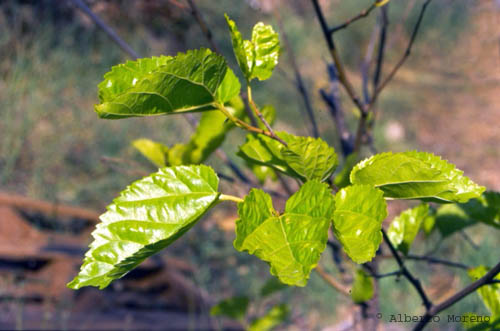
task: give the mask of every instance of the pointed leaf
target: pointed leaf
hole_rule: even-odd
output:
[[[496,283],[497,284],[486,285],[482,286],[476,291],[483,301],[483,302],[491,314],[491,320],[493,321],[500,318],[500,284]],[[485,275],[489,270],[489,269],[482,265],[475,268],[468,270],[468,274],[473,281],[475,281]],[[500,280],[500,273],[493,278],[496,280]]]
[[[281,216],[274,210],[270,196],[261,190],[252,189],[243,202],[238,204],[238,212],[240,219],[236,221],[236,238],[234,242],[235,248],[240,251],[246,251],[270,263],[271,273],[279,278],[281,282],[290,285],[305,286],[311,270],[317,265],[320,255],[325,250],[328,233],[329,224],[334,207],[333,197],[327,185],[314,181],[310,181],[302,186],[286,203],[285,211]]]
[[[387,232],[387,234],[392,244],[406,255],[409,251],[410,247],[416,236],[423,222],[428,215],[429,211],[429,206],[424,203],[414,208],[405,210],[393,220]]]
[[[252,41],[244,40],[237,27],[235,22],[225,15],[227,23],[229,27],[234,53],[240,68],[247,80],[250,81],[255,78],[261,80],[265,80],[271,77],[273,69],[277,65],[280,52],[280,44],[278,35],[270,25],[266,25],[260,22],[255,25],[252,32]]]
[[[159,168],[167,166],[167,158],[168,148],[164,145],[160,143],[144,138],[140,138],[142,139],[137,139],[132,142],[132,146],[136,149],[145,157],[156,166]]]
[[[160,115],[207,110],[213,109],[213,102],[225,102],[239,93],[239,83],[233,73],[228,70],[225,59],[207,49],[199,49],[177,54],[177,56],[167,60],[164,64],[155,68],[151,65],[148,69],[155,69],[149,72],[145,70],[139,72],[134,72],[134,78],[128,87],[126,83],[130,82],[130,77],[125,81],[117,80],[118,87],[110,93],[101,91],[102,103],[94,107],[100,117],[114,119],[127,117]],[[115,74],[106,75],[105,82],[101,83],[100,87],[114,86],[113,81],[118,75],[115,69]],[[156,63],[160,63],[159,59]]]
[[[344,250],[353,261],[359,264],[367,262],[372,260],[376,253],[382,240],[382,221],[387,217],[387,206],[381,190],[372,187],[368,185],[353,185],[342,189],[335,195],[335,209],[333,221],[334,232],[343,246]]]
[[[353,302],[359,304],[368,301],[373,297],[374,291],[374,279],[367,274],[363,269],[357,269],[354,277],[354,281],[353,286],[351,292],[351,297]]]
[[[472,198],[479,197],[485,188],[474,183],[452,164],[432,154],[412,151],[401,153],[384,153],[376,155],[359,163],[354,168],[350,175],[352,184],[370,184],[383,190],[386,198],[401,199],[420,199],[425,201],[444,202],[465,202]]]
[[[254,57],[255,55],[254,65],[251,78],[257,78],[260,80],[265,80],[271,77],[274,67],[278,64],[278,60],[280,53],[280,44],[278,34],[273,30],[272,26],[263,24],[261,21],[254,26],[252,33],[252,43],[254,47]]]
[[[86,254],[80,273],[68,286],[74,289],[78,289],[84,286],[98,286],[102,289],[108,286],[110,282],[123,276],[147,258],[170,244],[192,227],[214,204],[218,199],[218,179],[215,173],[209,166],[180,166],[178,167],[164,168],[149,176],[137,181],[124,190],[107,208],[107,212],[100,216],[101,221],[92,234],[94,240]]]
[[[245,296],[239,296],[220,301],[220,302],[211,308],[210,313],[213,316],[225,316],[234,319],[239,320],[243,320],[245,317],[248,309],[249,303],[249,298]]]
[[[285,304],[280,304],[282,305],[277,305],[270,309],[268,313],[252,322],[248,330],[251,331],[267,331],[272,330],[278,325],[284,322],[288,318],[289,312],[289,307]]]

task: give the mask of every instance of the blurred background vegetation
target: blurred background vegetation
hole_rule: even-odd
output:
[[[193,130],[181,116],[113,121],[99,120],[92,108],[97,101],[97,85],[111,66],[126,61],[127,57],[101,30],[69,1],[37,0],[2,0],[0,4],[0,190],[49,201],[80,206],[101,212],[127,184],[155,169],[129,145],[134,139],[145,137],[171,145],[188,140]],[[476,182],[493,190],[500,190],[500,147],[500,5],[498,1],[436,0],[431,4],[411,57],[379,100],[374,144],[378,151],[417,149],[436,153],[454,163]],[[306,0],[275,1],[267,0],[198,0],[197,4],[218,45],[232,66],[236,68],[224,19],[224,12],[236,21],[244,35],[248,36],[253,25],[260,20],[278,26],[272,11],[279,12],[310,94],[322,137],[339,151],[334,124],[318,91],[329,85],[326,67],[329,57],[310,2]],[[168,254],[188,262],[197,270],[187,276],[217,301],[235,295],[258,295],[260,288],[270,276],[267,265],[246,254],[238,253],[232,248],[234,209],[214,212],[168,250]],[[186,2],[181,0],[115,1],[91,0],[88,5],[142,56],[169,54],[208,45]],[[341,329],[342,316],[353,308],[349,300],[339,295],[313,273],[307,288],[287,288],[269,301],[286,302],[291,308],[291,315],[284,328],[294,330]],[[308,134],[308,126],[302,108],[302,100],[290,78],[294,75],[284,52],[278,70],[270,80],[255,85],[257,102],[273,104],[277,111],[276,127],[302,135]],[[467,236],[481,248],[477,248],[458,234],[442,243],[436,255],[472,265],[493,263],[496,257],[488,253],[498,251],[499,237],[482,226],[467,229]],[[389,5],[389,45],[384,72],[388,71],[403,53],[422,0],[393,1]],[[356,86],[361,86],[360,68],[374,25],[379,16],[375,13],[337,34],[340,53]],[[434,298],[445,297],[468,282],[466,272],[418,263],[409,264],[423,280]],[[420,302],[407,282],[390,277],[380,281],[383,314],[421,312]],[[342,22],[370,4],[371,0],[331,0],[321,1],[330,24]],[[448,310],[457,313],[485,311],[476,294]],[[235,162],[242,163],[234,154],[245,135],[234,129],[222,147]],[[349,125],[354,128],[357,117],[350,100],[342,98]],[[417,254],[427,252],[440,240],[437,236],[414,246]],[[334,275],[338,274],[331,262],[330,252],[326,251],[321,262]],[[10,316],[21,316],[16,325],[22,328],[21,305],[8,308]],[[229,173],[216,157],[207,162],[224,173]],[[408,205],[401,203],[392,208],[389,219]],[[235,191],[234,184],[222,182],[225,192]],[[384,262],[380,270],[395,270],[392,262]],[[57,309],[72,313],[71,305]]]

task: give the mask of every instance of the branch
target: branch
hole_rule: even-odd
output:
[[[278,10],[274,9],[273,13],[277,21],[286,50],[287,48],[288,59],[290,64],[293,69],[295,77],[295,84],[298,91],[301,95],[304,102],[305,109],[309,119],[311,123],[311,130],[314,137],[318,137],[319,133],[316,121],[313,110],[311,104],[308,92],[305,86],[298,66],[296,60],[295,55],[293,49],[290,44],[279,13]]]
[[[389,3],[381,8],[381,28],[379,38],[379,46],[377,55],[377,59],[375,71],[373,79],[373,89],[375,92],[380,82],[381,74],[384,60],[384,56],[387,37],[387,30],[389,23],[387,10]]]
[[[194,18],[200,27],[202,31],[202,32],[209,43],[211,48],[215,51],[215,52],[220,54],[220,52],[213,38],[213,35],[211,31],[207,25],[201,14],[193,0],[187,0],[188,3],[191,10],[191,13]]]
[[[414,329],[414,331],[419,331],[423,329],[432,318],[434,316],[456,303],[468,295],[472,293],[482,286],[487,285],[493,280],[496,275],[500,273],[500,261],[498,264],[482,277],[469,285],[441,303],[430,308],[428,308],[426,313],[419,323],[418,323]]]
[[[77,6],[83,12],[100,28],[124,51],[132,58],[135,59],[139,58],[139,55],[123,40],[116,34],[116,32],[97,16],[93,13],[91,9],[87,6],[83,0],[71,0],[75,6]]]
[[[345,22],[337,26],[330,29],[329,32],[331,35],[339,30],[346,28],[352,23],[356,21],[369,15],[372,10],[376,8],[375,2],[374,2],[367,8],[361,11],[360,13],[353,17],[349,19]]]
[[[405,259],[410,260],[424,261],[429,263],[432,264],[439,264],[451,267],[459,268],[464,269],[469,269],[470,267],[469,266],[462,263],[449,261],[441,259],[428,256],[424,256],[412,255],[410,254],[405,257]]]
[[[368,108],[372,108],[376,100],[382,91],[386,86],[394,77],[395,75],[405,62],[411,53],[412,47],[416,39],[418,33],[426,10],[429,4],[433,0],[426,0],[422,6],[419,16],[415,25],[409,42],[405,52],[403,56],[389,74],[377,88],[374,92],[371,103]]]
[[[404,263],[388,237],[384,229],[381,229],[384,240],[388,246],[391,252],[400,268],[402,275],[406,277],[410,283],[414,286],[422,300],[423,304],[428,311],[432,306],[432,302],[428,298],[419,280],[412,275],[406,267]]]
[[[350,297],[350,291],[346,287],[336,280],[336,279],[326,272],[320,264],[318,264],[315,270],[321,277],[321,278],[340,293],[347,297]]]

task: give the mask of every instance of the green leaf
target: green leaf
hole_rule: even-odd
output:
[[[238,212],[240,219],[236,221],[236,238],[233,246],[240,251],[246,251],[270,263],[272,274],[278,277],[280,281],[288,285],[305,286],[311,270],[318,264],[320,254],[324,251],[328,237],[329,224],[334,208],[334,200],[327,185],[313,180],[303,185],[286,203],[285,212],[281,215],[273,208],[271,198],[267,193],[257,189],[252,189],[242,202],[238,204]]]
[[[238,155],[249,161],[271,167],[290,176],[295,177],[303,181],[312,180],[316,180],[323,181],[329,178],[337,166],[337,156],[333,148],[319,138],[304,137],[292,135],[285,132],[275,132],[281,139],[286,142],[288,147],[275,140],[266,136],[247,135],[247,141],[240,148]]]
[[[260,291],[260,295],[261,297],[265,297],[282,290],[288,287],[284,284],[275,277],[272,277],[264,284]]]
[[[240,68],[246,79],[250,81],[255,78],[261,80],[265,80],[271,77],[273,69],[277,65],[280,52],[280,44],[278,35],[270,25],[266,25],[260,22],[255,25],[252,32],[252,41],[244,40],[235,23],[225,14],[227,23],[229,27],[234,53]]]
[[[373,278],[368,275],[363,269],[357,269],[354,277],[354,281],[353,286],[351,292],[351,297],[354,303],[362,303],[368,301],[373,297],[374,291],[374,282]]]
[[[261,21],[254,26],[252,33],[252,43],[254,47],[254,65],[250,79],[257,78],[260,80],[265,80],[271,77],[273,70],[278,63],[278,59],[280,54],[280,43],[278,34],[273,30],[272,26],[263,24]]]
[[[270,309],[268,313],[262,317],[257,319],[253,321],[249,327],[248,331],[267,331],[271,330],[278,325],[284,322],[288,318],[289,312],[289,307],[285,304],[280,304],[282,305],[277,305]]]
[[[376,0],[375,2],[375,6],[377,7],[381,7],[389,3],[390,0]]]
[[[213,109],[213,102],[223,103],[239,93],[239,82],[232,72],[228,69],[225,59],[207,49],[201,49],[179,54],[175,57],[153,62],[158,65],[141,66],[145,60],[138,60],[134,67],[146,68],[133,72],[134,79],[130,80],[131,76],[127,76],[123,81],[121,74],[127,67],[133,67],[130,63],[105,75],[105,80],[100,86],[101,103],[95,106],[96,111],[101,118],[115,119],[128,117],[161,115],[208,110]],[[110,89],[116,84],[116,88]]]
[[[435,228],[436,222],[435,210],[433,213],[426,216],[422,224],[422,228],[426,236],[429,236]],[[431,213],[431,208],[430,211]]]
[[[476,291],[483,301],[483,302],[491,314],[491,319],[494,320],[500,318],[500,284],[496,283],[497,284],[486,285],[482,286]],[[468,270],[469,277],[474,281],[475,281],[484,276],[489,270],[489,269],[482,265],[475,268]],[[493,278],[496,280],[500,280],[500,273]]]
[[[387,234],[392,244],[407,256],[411,245],[417,235],[424,220],[428,216],[429,210],[428,204],[424,203],[414,208],[405,210],[398,216],[394,218],[387,232]]]
[[[135,182],[125,189],[107,208],[107,212],[100,216],[101,221],[92,234],[94,240],[86,254],[80,273],[68,286],[74,289],[78,289],[84,286],[98,286],[102,289],[108,286],[110,282],[123,276],[147,258],[169,245],[192,227],[218,200],[218,179],[214,171],[209,167],[202,165],[198,166],[184,166],[164,168],[153,174]]]
[[[160,143],[144,138],[140,138],[142,139],[137,139],[132,142],[132,146],[136,149],[145,157],[156,166],[160,168],[160,167],[164,167],[167,165],[167,161],[166,156],[168,152],[168,148],[164,145]]]
[[[335,170],[338,164],[337,156],[333,148],[319,138],[291,136],[287,141],[288,147],[282,150],[282,156],[285,162],[299,175],[307,180],[315,180],[324,181],[328,179]]]
[[[355,262],[359,264],[371,261],[375,255],[382,240],[382,221],[387,217],[387,206],[381,190],[368,185],[353,185],[342,189],[335,195],[335,209],[333,221],[334,232],[341,243],[348,256]]]
[[[357,161],[357,153],[350,153],[345,160],[342,170],[335,176],[334,183],[338,188],[342,188],[347,186],[351,184],[350,181],[350,174],[354,166],[356,165]]]
[[[353,184],[368,184],[379,188],[383,191],[386,198],[397,199],[420,199],[426,201],[432,201],[440,203],[447,202],[465,202],[472,198],[478,198],[485,188],[474,183],[452,164],[430,153],[412,151],[401,153],[386,153],[378,154],[357,164],[351,173],[350,177]]]
[[[437,210],[436,217],[436,226],[443,237],[447,237],[458,231],[470,226],[474,225],[480,222],[496,228],[500,230],[500,193],[491,191],[488,191],[478,198],[469,200],[467,203],[461,204],[455,204],[443,205]]]
[[[173,58],[170,56],[159,56],[161,57],[144,58],[133,61],[127,61],[126,63],[113,66],[111,70],[104,75],[104,80],[98,85],[100,102],[107,102],[112,100],[117,96],[121,94],[138,83],[140,79],[154,71],[165,64]]]
[[[245,296],[239,296],[220,301],[220,302],[211,308],[210,313],[213,316],[225,316],[237,320],[242,320],[245,318],[249,304],[249,298]]]

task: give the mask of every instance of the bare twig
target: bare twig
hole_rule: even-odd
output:
[[[432,302],[428,298],[421,284],[419,279],[415,278],[409,271],[406,267],[403,261],[389,239],[386,232],[382,228],[382,232],[384,240],[388,246],[391,252],[400,268],[402,275],[414,286],[422,300],[423,304],[428,311],[432,306]]]
[[[311,104],[308,92],[303,81],[299,68],[297,64],[294,51],[288,39],[286,32],[282,23],[281,17],[276,7],[273,13],[278,24],[285,47],[287,49],[288,59],[291,66],[294,72],[295,78],[296,87],[298,91],[302,97],[304,104],[306,112],[311,123],[311,130],[314,137],[318,137],[319,133],[316,121],[313,110]]]
[[[381,8],[381,25],[379,37],[379,42],[378,47],[377,58],[374,76],[373,79],[373,89],[375,92],[377,88],[380,82],[380,81],[384,60],[385,49],[387,37],[387,29],[389,24],[387,11],[389,3]]]
[[[428,256],[424,256],[412,255],[410,254],[405,257],[405,259],[410,260],[424,261],[430,264],[438,264],[456,268],[466,269],[471,268],[467,265],[462,263],[445,260],[433,257]]]
[[[377,32],[381,31],[380,23],[378,23],[372,32],[366,51],[361,67],[362,85],[362,90],[364,101],[365,103],[369,103],[370,99],[369,88],[368,90],[369,84],[369,77],[370,69],[373,57],[374,50],[376,42]]]
[[[433,0],[426,0],[423,4],[416,23],[413,30],[411,37],[406,49],[405,53],[396,65],[384,80],[377,87],[373,94],[372,100],[369,106],[369,110],[371,108],[377,99],[381,92],[394,77],[395,75],[405,62],[411,53],[412,47],[416,39],[418,33],[426,10],[429,4]]]
[[[347,297],[350,297],[350,290],[347,288],[332,276],[324,270],[322,266],[318,264],[315,270],[319,274],[321,278],[340,293]]]
[[[468,295],[472,293],[481,287],[489,284],[494,279],[496,275],[500,273],[500,263],[499,263],[494,267],[482,277],[464,288],[453,295],[441,303],[427,309],[426,313],[414,329],[414,331],[424,330],[423,329],[432,318],[434,316],[453,305]]]
[[[131,57],[135,59],[139,58],[139,55],[124,41],[120,38],[112,28],[108,26],[105,22],[92,12],[92,11],[86,4],[83,0],[71,0],[75,6],[77,6],[83,12],[99,27],[124,51]]]
[[[220,52],[213,38],[213,35],[211,31],[207,25],[201,14],[193,0],[187,0],[189,6],[191,10],[191,13],[194,18],[200,27],[201,30],[208,42],[209,42],[210,46],[215,52],[220,53]]]
[[[355,16],[349,19],[343,23],[334,27],[329,30],[329,33],[332,34],[338,31],[339,30],[346,28],[352,23],[360,19],[368,16],[372,10],[376,8],[375,2],[374,2],[367,8],[363,10]]]

